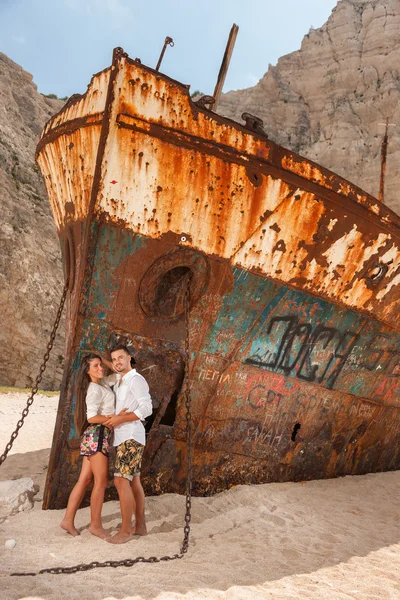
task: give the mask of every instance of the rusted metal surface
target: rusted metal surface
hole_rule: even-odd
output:
[[[183,491],[185,458],[184,401],[181,395],[185,330],[183,307],[187,278],[192,274],[190,323],[192,392],[195,449],[193,469],[196,493],[211,493],[237,483],[306,479],[400,468],[400,352],[399,301],[400,267],[399,218],[378,201],[327,170],[271,142],[267,137],[192,104],[186,87],[128,58],[117,48],[111,68],[95,76],[85,96],[76,99],[47,125],[38,148],[38,163],[44,175],[63,248],[66,268],[76,283],[70,288],[67,360],[45,496],[44,507],[63,507],[76,477],[78,444],[72,421],[75,377],[82,354],[93,349],[105,351],[119,339],[128,340],[137,350],[138,367],[148,380],[156,409],[150,421],[143,480],[149,492]],[[103,105],[93,103],[93,90],[98,88]]]
[[[215,100],[213,96],[205,95],[195,101],[196,106],[202,109],[212,109],[213,106],[215,102]]]
[[[266,135],[264,128],[262,119],[256,116],[246,112],[242,113],[242,118],[245,122],[247,128],[257,133],[262,135]]]

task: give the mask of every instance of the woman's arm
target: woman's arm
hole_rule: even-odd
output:
[[[96,350],[98,349],[92,349],[91,352],[100,356],[104,365],[114,373],[115,373],[114,369],[111,362],[106,357],[103,352]]]
[[[108,368],[114,373],[115,373],[112,363],[108,359],[107,360],[103,354],[102,356],[102,361],[107,367]]]
[[[105,422],[111,415],[100,415],[99,412],[102,401],[102,388],[98,385],[90,384],[88,390],[86,397],[86,416],[88,424],[104,424]]]
[[[105,424],[105,422],[113,415],[96,415],[86,420],[90,423],[88,424]],[[106,426],[112,427],[111,423],[110,425],[108,425]]]

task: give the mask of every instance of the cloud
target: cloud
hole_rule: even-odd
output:
[[[91,17],[99,17],[106,19],[112,29],[126,28],[126,22],[132,15],[131,8],[126,4],[124,0],[65,0],[65,4],[69,9]]]
[[[256,85],[259,82],[260,78],[261,77],[256,76],[250,72],[248,73],[247,74],[247,80],[250,84],[252,86]]]
[[[23,45],[26,44],[26,39],[24,35],[15,35],[17,36],[12,36],[12,40],[13,40],[18,43]]]

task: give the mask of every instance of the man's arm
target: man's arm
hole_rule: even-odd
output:
[[[133,410],[139,420],[144,420],[152,414],[152,402],[151,397],[149,391],[149,387],[145,379],[140,375],[133,379],[131,386],[131,390],[133,393],[137,403],[137,406]]]
[[[135,377],[131,383],[131,387],[130,389],[136,401],[137,406],[132,412],[128,412],[128,410],[133,410],[126,408],[122,409],[119,414],[111,417],[106,424],[112,427],[116,427],[126,422],[130,422],[138,420],[143,420],[147,417],[152,414],[152,403],[147,382],[142,376]]]
[[[104,422],[105,426],[113,428],[118,426],[122,424],[122,423],[139,420],[139,417],[133,412],[126,412],[130,409],[125,408],[120,411],[121,412],[117,415],[108,416]]]
[[[96,415],[92,417],[87,419],[88,423],[91,424],[101,424],[105,425],[108,420],[110,419],[110,415]],[[111,425],[107,425],[107,426],[112,427]]]

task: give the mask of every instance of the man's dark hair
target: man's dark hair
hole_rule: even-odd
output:
[[[133,366],[136,362],[132,354],[129,350],[126,345],[122,344],[117,344],[117,345],[113,347],[110,351],[110,355],[114,352],[119,350],[123,350],[124,351],[130,356],[131,356],[131,366]]]

